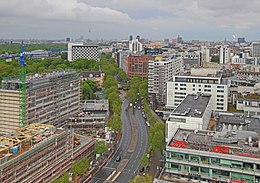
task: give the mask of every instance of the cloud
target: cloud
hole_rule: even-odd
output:
[[[0,2],[0,14],[3,19],[13,17],[20,17],[36,19],[60,20],[77,21],[85,22],[108,23],[128,23],[132,21],[127,14],[110,8],[104,7],[105,8],[92,6],[88,4],[74,0],[26,0],[24,3],[19,0],[5,0]]]
[[[214,29],[214,39],[222,38],[226,35],[237,33],[246,34],[256,37],[260,21],[257,17],[260,17],[260,0],[250,0],[250,2],[243,0],[238,0],[234,1],[230,0],[28,0],[24,1],[16,0],[0,0],[0,23],[6,27],[0,29],[0,35],[4,36],[6,35],[19,34],[19,30],[14,27],[20,26],[25,31],[27,30],[29,35],[35,35],[39,34],[46,35],[61,36],[85,34],[89,29],[93,30],[92,35],[98,38],[103,37],[116,38],[129,35],[143,33],[147,37],[160,38],[174,36],[178,34],[187,33],[183,36],[195,37],[199,35],[208,35],[207,39]]]

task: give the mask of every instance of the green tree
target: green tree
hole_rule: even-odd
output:
[[[106,153],[108,150],[107,146],[105,141],[99,141],[95,144],[94,151],[96,154]]]
[[[134,177],[134,179],[129,181],[129,183],[152,183],[153,182],[153,178],[149,175],[147,174],[144,176],[138,175]]]
[[[150,144],[153,149],[154,150],[158,152],[162,153],[163,148],[164,150],[165,142],[165,124],[163,123],[156,122],[155,124],[151,125],[149,132],[149,140]]]
[[[113,76],[109,75],[107,75],[105,80],[103,84],[106,89],[110,89],[109,88],[114,86],[117,87],[117,82]]]
[[[218,55],[213,55],[211,58],[211,62],[218,63],[220,63],[220,56]]]
[[[68,172],[65,172],[62,176],[57,179],[51,182],[54,183],[69,183],[69,176]]]
[[[72,166],[71,171],[74,177],[75,177],[82,174],[86,172],[90,166],[90,164],[87,158],[85,157],[82,158],[82,159],[78,161]]]
[[[108,119],[107,126],[112,128],[112,130],[116,131],[120,131],[122,128],[122,122],[120,116],[116,114],[113,115]]]
[[[144,154],[140,160],[140,165],[144,167],[147,167],[149,164],[149,159],[148,159],[146,154]]]

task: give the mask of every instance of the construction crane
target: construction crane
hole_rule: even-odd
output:
[[[26,56],[24,52],[24,46],[23,42],[21,43],[20,58],[21,72],[20,76],[21,80],[21,101],[20,105],[21,109],[20,116],[20,127],[24,127],[26,124],[26,69],[25,56]]]

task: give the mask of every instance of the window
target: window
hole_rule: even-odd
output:
[[[186,84],[180,84],[180,86],[186,86]]]
[[[184,118],[175,118],[171,117],[170,116],[169,121],[173,122],[182,123],[186,123],[186,119]]]
[[[209,89],[204,89],[205,92],[211,92],[211,90]]]
[[[180,90],[186,90],[186,88],[180,88]]]
[[[175,83],[175,86],[178,86],[178,83]]]
[[[195,87],[195,84],[193,84],[193,87]]]
[[[222,103],[217,103],[217,105],[224,106],[224,104]]]
[[[217,107],[217,109],[222,110],[223,110],[223,107]]]
[[[178,87],[175,87],[175,90],[178,90]]]
[[[224,98],[224,95],[217,95],[217,97],[222,98]]]
[[[217,99],[217,101],[219,101],[223,102],[225,100],[223,99]]]
[[[224,88],[224,86],[217,86],[217,88]]]
[[[224,92],[224,90],[217,90],[217,92],[225,93]]]

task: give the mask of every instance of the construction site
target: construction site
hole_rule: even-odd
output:
[[[25,117],[26,124],[36,123],[51,124],[57,127],[63,126],[70,116],[79,113],[80,105],[80,80],[75,71],[56,71],[54,72],[44,73],[26,76],[26,98],[24,104],[26,108],[25,115],[21,115],[22,96],[21,88],[22,82],[20,78],[4,78],[2,82],[2,88],[0,91],[0,127],[1,131],[10,132],[21,126],[21,117]]]
[[[95,144],[95,140],[75,134],[72,130],[64,130],[60,128],[57,128],[52,125],[34,123],[22,128],[16,130],[10,133],[1,133],[0,136],[0,182],[4,183],[15,182],[26,182],[30,183],[49,182],[58,177],[62,173],[71,167],[72,163],[85,156],[89,156],[93,149]]]
[[[87,131],[99,131],[104,132],[106,124],[106,122],[109,116],[109,103],[107,99],[103,100],[84,100],[80,101],[80,112],[70,117],[69,123],[66,124],[67,127],[72,127],[76,129],[76,130]]]

